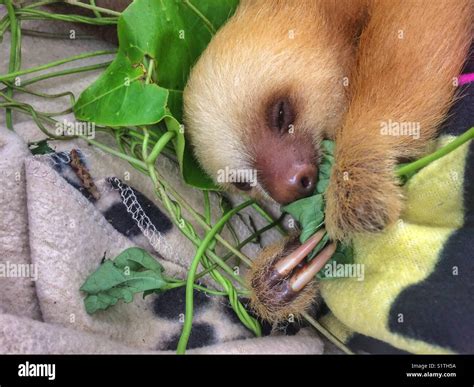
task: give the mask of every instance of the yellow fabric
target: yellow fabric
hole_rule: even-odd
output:
[[[400,349],[416,353],[451,353],[443,348],[407,338],[388,330],[388,317],[391,306],[397,296],[406,287],[424,280],[432,272],[442,248],[449,236],[463,224],[463,206],[462,193],[465,162],[469,144],[465,144],[452,152],[427,166],[410,179],[405,186],[405,209],[399,221],[380,234],[360,235],[354,241],[355,263],[364,265],[364,280],[360,281],[356,278],[341,278],[321,281],[322,294],[328,306],[336,318],[351,330],[386,342]],[[341,328],[329,319],[326,323],[328,328],[344,341],[348,338],[347,332],[341,334]],[[454,138],[448,137],[439,141],[440,147]],[[410,324],[403,316],[399,316],[401,323]]]

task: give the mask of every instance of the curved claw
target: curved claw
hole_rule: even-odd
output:
[[[335,252],[336,243],[331,242],[308,263],[304,263],[306,258],[322,239],[325,234],[325,230],[320,230],[299,247],[292,251],[296,242],[294,238],[286,241],[284,245],[280,244],[276,248],[267,250],[265,254],[258,257],[250,272],[249,279],[249,287],[251,291],[251,305],[258,315],[270,321],[277,322],[287,318],[290,313],[298,315],[310,307],[317,296],[317,286],[314,275],[322,268]]]
[[[290,274],[293,269],[304,260],[306,256],[310,253],[323,237],[325,233],[325,229],[321,229],[294,251],[285,258],[280,260],[275,264],[274,268],[278,274],[282,276],[286,276]]]
[[[313,280],[315,275],[319,272],[326,263],[332,256],[336,249],[336,243],[331,243],[323,249],[317,256],[313,258],[311,262],[300,269],[291,277],[290,282],[290,287],[293,291],[298,292],[302,290],[307,284]]]

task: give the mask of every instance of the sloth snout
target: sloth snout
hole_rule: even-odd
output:
[[[255,149],[255,167],[258,172],[258,179],[265,191],[277,202],[281,204],[286,204],[310,195],[314,192],[317,181],[317,170],[315,152],[311,138],[303,134],[273,135],[266,133],[257,139]]]
[[[286,204],[310,195],[312,194],[315,188],[316,180],[316,166],[309,164],[301,164],[287,167],[286,171],[281,171],[282,173],[277,175],[278,181],[274,184],[271,185],[272,189],[268,189],[270,194],[274,200],[282,204]]]

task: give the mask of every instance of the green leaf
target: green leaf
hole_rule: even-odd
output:
[[[298,200],[282,208],[283,211],[288,213],[295,218],[302,227],[302,231],[300,235],[300,240],[302,244],[319,229],[324,219],[324,202],[321,194],[317,194],[312,196]]]
[[[214,183],[212,179],[202,168],[195,157],[193,152],[190,148],[189,144],[186,142],[185,149],[182,156],[182,164],[181,168],[183,177],[186,183],[194,187],[204,190],[212,190],[217,191],[221,189]]]
[[[93,122],[98,125],[104,125],[116,127],[123,126],[137,126],[153,124],[163,119],[169,91],[154,84],[145,84],[145,70],[143,66],[136,66],[120,51],[114,61],[96,81],[87,89],[81,95],[74,107],[76,118],[80,120]]]
[[[320,194],[324,194],[329,184],[332,167],[334,163],[334,155],[333,157],[334,149],[334,142],[329,140],[323,140],[321,144],[322,156],[319,168],[318,182],[316,188],[316,192]]]
[[[335,155],[334,154],[335,146],[335,142],[331,140],[323,140],[321,144],[322,149],[324,153],[324,155],[331,156]]]
[[[145,55],[157,60],[157,82],[167,89],[183,91],[191,67],[207,46],[214,33],[228,18],[235,10],[238,4],[238,0],[180,0],[135,0],[123,13],[118,22],[118,31],[120,50],[123,50],[133,63],[140,63]]]
[[[316,189],[318,193],[322,193],[326,192],[327,189],[329,185],[329,179],[320,179],[317,184]]]
[[[207,46],[214,33],[234,12],[238,4],[238,0],[135,0],[120,16],[118,23],[119,51],[115,60],[96,82],[83,92],[77,102],[74,111],[78,119],[114,127],[150,125],[165,119],[168,130],[175,131],[182,119],[182,93],[192,66]],[[203,189],[217,189],[210,177],[206,175],[195,159],[192,150],[186,143],[183,132],[178,130],[179,134],[173,141],[183,177],[188,184]],[[145,84],[146,74],[151,59],[154,63],[151,84]]]
[[[88,277],[80,289],[87,294],[84,302],[87,313],[91,314],[99,310],[106,309],[121,300],[127,303],[131,302],[135,293],[145,292],[147,293],[165,289],[169,284],[162,276],[163,268],[149,253],[142,249],[138,248],[129,248],[123,252],[112,261],[110,260],[105,261],[97,270]]]
[[[332,165],[330,165],[324,162],[320,164],[319,169],[320,177],[322,174],[322,177],[326,180],[328,179],[331,173]]]
[[[176,133],[174,140],[173,139],[176,153],[180,167],[181,173],[186,183],[203,190],[217,190],[219,189],[212,180],[203,170],[195,158],[192,150],[189,145],[185,140],[184,132],[179,122],[171,115],[167,115],[165,118],[165,122],[168,130]]]
[[[106,260],[95,272],[88,277],[85,283],[81,286],[80,290],[89,293],[97,293],[114,287],[120,284],[126,280],[125,276],[122,269],[120,269],[114,265],[112,261]]]
[[[42,155],[52,153],[54,153],[54,150],[49,146],[47,142],[48,140],[45,140],[47,139],[32,143],[29,144],[29,148],[30,150],[33,155]]]
[[[163,268],[155,258],[151,256],[148,252],[140,248],[133,247],[127,249],[120,254],[115,258],[115,265],[120,268],[130,267],[133,270],[137,270],[141,267],[148,269],[157,273],[163,273]]]

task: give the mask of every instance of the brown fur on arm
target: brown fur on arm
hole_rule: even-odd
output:
[[[453,79],[460,73],[472,36],[473,1],[469,0],[410,1],[392,0],[372,1],[369,6],[369,22],[361,34],[356,69],[350,80],[353,92],[348,112],[342,128],[336,133],[336,161],[327,195],[327,228],[332,238],[343,239],[351,236],[357,232],[378,230],[398,219],[402,206],[401,193],[395,178],[394,169],[397,158],[416,157],[422,154],[429,140],[433,138],[452,101],[455,89]],[[419,123],[420,139],[409,136],[381,135],[381,123],[389,121]]]

